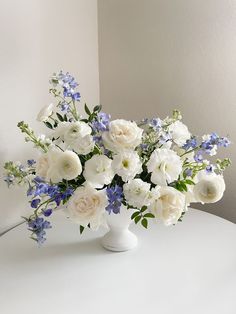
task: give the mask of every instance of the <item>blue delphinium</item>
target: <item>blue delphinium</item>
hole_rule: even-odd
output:
[[[120,208],[122,204],[123,196],[123,191],[121,186],[115,185],[115,186],[107,188],[106,192],[107,194],[109,204],[108,205],[106,208],[106,209],[110,215],[113,211],[113,213],[116,214],[120,213]]]
[[[28,228],[31,232],[32,230],[32,238],[36,240],[37,241],[39,245],[43,244],[46,239],[45,235],[46,235],[45,229],[49,229],[51,228],[51,224],[43,218],[41,217],[35,217],[37,218],[28,221]]]
[[[101,113],[98,113],[97,117],[92,123],[92,127],[95,132],[100,132],[107,131],[109,126],[111,116],[110,115],[103,112],[99,112]]]
[[[27,164],[30,168],[31,167],[37,162],[33,159],[29,159],[31,160],[27,160]]]
[[[187,140],[185,144],[184,144],[182,148],[186,150],[193,149],[195,149],[197,146],[198,145],[196,137],[191,137],[191,138]]]
[[[73,76],[68,73],[69,72],[63,73],[61,70],[60,72],[52,77],[51,82],[54,86],[58,84],[63,88],[63,96],[72,98],[72,100],[77,101],[79,101],[81,97],[80,93],[74,90],[78,86],[78,84]]]
[[[60,108],[62,112],[67,113],[70,111],[70,105],[68,103],[64,102],[63,101],[60,105]]]

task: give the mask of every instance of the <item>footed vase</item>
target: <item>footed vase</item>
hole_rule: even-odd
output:
[[[107,222],[109,230],[102,239],[102,244],[105,249],[112,251],[118,252],[127,251],[132,249],[137,246],[137,238],[135,234],[129,230],[129,227],[132,222],[131,216],[135,210],[129,209],[122,204],[120,211],[120,213],[116,214],[113,213],[109,214],[107,212]]]

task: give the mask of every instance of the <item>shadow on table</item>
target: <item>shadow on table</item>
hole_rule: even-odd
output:
[[[81,259],[81,258],[89,256],[97,256],[107,254],[113,254],[105,249],[101,246],[101,238],[94,238],[92,239],[86,240],[78,242],[68,243],[64,243],[48,244],[39,248],[37,246],[21,247],[14,247],[14,245],[1,255],[1,262],[6,263],[9,265],[19,263],[30,263],[38,261],[46,261],[55,259],[59,261],[67,256]]]

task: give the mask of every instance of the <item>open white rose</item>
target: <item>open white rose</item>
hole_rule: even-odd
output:
[[[114,173],[111,166],[112,160],[107,157],[108,156],[102,155],[94,155],[93,157],[85,162],[84,170],[83,175],[86,181],[92,186],[97,188],[101,188],[105,185],[110,184],[114,176]]]
[[[126,200],[127,201],[129,205],[136,207],[140,209],[144,206],[148,206],[150,204],[151,200],[151,194],[150,189],[151,185],[149,183],[145,182],[140,179],[134,179],[129,181],[129,182],[124,184],[123,189]]]
[[[51,150],[50,150],[46,153],[41,155],[37,161],[36,164],[36,175],[40,176],[40,177],[44,178],[48,181],[50,181],[50,180],[54,183],[58,182],[62,179],[61,178],[58,174],[58,172],[55,168],[55,165],[58,158],[61,153],[59,150],[53,149]]]
[[[205,203],[214,203],[220,200],[223,196],[223,194],[225,190],[225,184],[224,179],[222,175],[210,174],[204,174],[206,175],[200,177],[198,182],[196,184],[193,189],[193,193],[196,201],[204,204]]]
[[[177,121],[175,122],[169,126],[169,133],[170,133],[173,140],[177,145],[182,146],[183,146],[188,139],[190,139],[191,135],[186,125],[184,124],[180,121]]]
[[[86,135],[86,136],[76,139],[78,140],[70,144],[70,148],[71,148],[77,153],[81,155],[86,155],[93,151],[94,149],[95,143],[92,136],[90,135]]]
[[[155,184],[161,185],[163,186],[168,184],[166,183],[170,183],[178,179],[178,177],[182,170],[182,162],[180,158],[173,150],[169,149],[157,149],[155,150],[154,150],[150,157],[149,161],[147,162],[147,166],[148,172],[152,173],[151,176],[151,181]]]
[[[53,106],[54,108],[53,104],[49,104],[49,105],[44,106],[40,111],[37,116],[37,121],[44,122],[46,122],[51,114],[53,113]]]
[[[137,126],[138,125],[134,122],[128,121],[121,119],[116,119],[118,120],[113,120],[109,125],[109,131],[103,132],[102,136],[103,138],[104,144],[106,148],[114,152],[119,152],[120,150],[129,149],[135,149],[141,142],[143,130]]]
[[[58,176],[64,179],[69,180],[75,179],[77,176],[81,174],[82,170],[82,166],[79,158],[76,153],[67,150],[67,151],[61,153],[58,157],[55,164],[54,171],[58,173]]]
[[[165,187],[161,187],[159,190],[159,196],[158,196],[154,199],[149,207],[149,209],[155,216],[157,218],[161,219],[166,226],[176,224],[178,220],[181,216],[182,212],[185,211],[185,197],[181,192],[171,187],[167,186]]]
[[[77,188],[68,203],[67,210],[70,218],[74,221],[82,226],[87,227],[90,223],[90,228],[94,230],[98,229],[99,226],[104,223],[104,218],[105,208],[108,204],[108,202],[105,190],[98,191],[87,184],[86,186],[82,186]]]
[[[134,178],[136,174],[138,174],[142,172],[142,163],[137,152],[129,150],[124,150],[126,151],[121,151],[121,152],[114,156],[112,163],[112,167],[115,173],[120,176],[124,182],[126,182]]]

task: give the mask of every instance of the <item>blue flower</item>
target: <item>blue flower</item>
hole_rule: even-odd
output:
[[[72,97],[73,100],[78,101],[80,100],[81,96],[79,92],[75,92],[77,93],[72,93],[71,97]]]
[[[45,235],[46,235],[45,229],[47,229],[51,228],[51,223],[47,221],[43,219],[45,218],[36,217],[35,219],[32,219],[28,221],[28,227],[31,232],[32,230],[33,236],[34,234],[36,238],[35,239],[38,243],[40,246],[46,239]]]
[[[115,186],[107,188],[106,192],[108,199],[108,203],[109,203],[106,209],[109,213],[110,215],[112,211],[115,215],[116,214],[120,213],[120,208],[122,204],[123,196],[123,191],[121,186],[115,185]]]
[[[184,149],[187,151],[187,150],[196,148],[198,144],[197,143],[197,139],[195,137],[191,137],[193,138],[187,140],[186,143],[181,147]]]
[[[184,173],[187,175],[185,176],[192,177],[193,173],[192,169],[187,168],[188,169],[185,169]]]
[[[60,104],[60,108],[62,112],[68,113],[70,109],[70,107],[68,103],[66,102],[64,102]]]
[[[38,199],[33,199],[31,202],[31,207],[34,208],[38,208],[39,203],[40,205],[41,200],[37,198]]]
[[[199,151],[195,154],[194,159],[196,162],[202,162],[203,160],[202,152],[203,153],[201,150]]]
[[[162,126],[162,122],[163,123],[161,119],[157,118],[154,118],[150,120],[150,126],[154,128],[154,129],[158,131],[159,130],[160,130]]]
[[[226,137],[222,137],[224,138],[220,138],[218,141],[218,146],[228,147],[231,143],[229,139]]]
[[[35,160],[31,159],[26,161],[28,162],[27,163],[29,167],[31,167],[37,162]]]
[[[37,183],[35,190],[34,195],[37,196],[44,194],[47,194],[49,186],[47,185],[49,184],[43,183],[39,183],[38,185]]]
[[[98,113],[96,120],[95,119],[92,123],[92,127],[95,132],[100,132],[107,131],[109,129],[109,125],[111,116],[110,115],[103,112],[99,112],[101,113]]]
[[[43,210],[43,213],[45,217],[49,217],[52,213],[52,209],[50,208],[48,209]]]
[[[207,173],[212,173],[213,171],[213,166],[212,165],[208,165],[205,170],[206,170]]]

